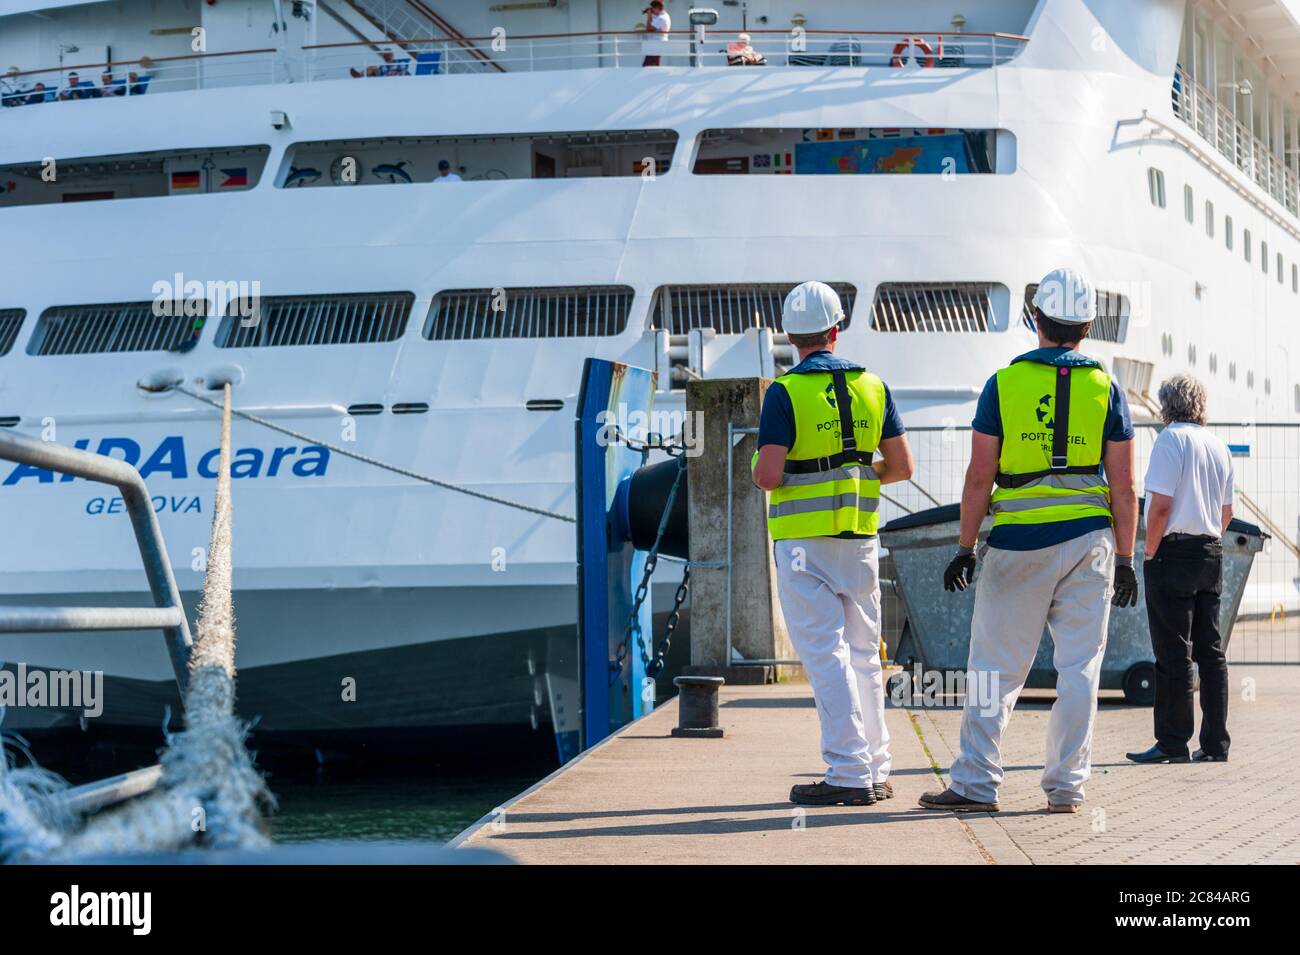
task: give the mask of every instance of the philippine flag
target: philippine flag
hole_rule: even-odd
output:
[[[235,188],[244,188],[248,186],[247,167],[239,167],[219,170],[223,178],[219,184],[218,188],[222,189]]]

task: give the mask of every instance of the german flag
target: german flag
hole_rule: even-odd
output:
[[[201,173],[197,170],[192,171],[171,172],[171,192],[195,191],[201,188]]]

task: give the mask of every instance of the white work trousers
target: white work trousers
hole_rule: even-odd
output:
[[[853,539],[818,537],[778,540],[774,546],[778,591],[790,640],[805,669],[815,700],[820,721],[822,755],[829,768],[824,781],[837,786],[864,787],[885,782],[890,770],[889,737],[884,718],[884,690],[880,651],[881,607],[878,572],[878,543],[875,538]]]
[[[1101,529],[1053,546],[1027,551],[986,548],[978,569],[968,665],[967,694],[960,731],[960,753],[951,768],[952,789],[968,799],[994,803],[1004,774],[1001,764],[1001,738],[1032,664],[1046,624],[1053,643],[1053,664],[1058,674],[1055,699],[1048,722],[1044,772],[1041,784],[1052,804],[1080,804],[1084,798],[1084,785],[1090,774],[1090,749],[1110,609],[1115,551],[1111,529]]]

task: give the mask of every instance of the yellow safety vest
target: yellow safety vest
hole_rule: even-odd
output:
[[[885,386],[879,377],[860,369],[841,372],[816,372],[789,374],[777,378],[789,394],[795,417],[795,442],[786,460],[783,483],[769,494],[768,527],[773,540],[856,534],[875,534],[878,526],[879,480],[871,465],[872,455],[879,445],[885,410]],[[852,442],[841,442],[842,422],[851,419]],[[847,409],[839,395],[848,395]]]
[[[1111,389],[1110,376],[1097,365],[1055,366],[1023,359],[996,373],[1002,436],[997,487],[992,496],[993,526],[1012,524],[1041,524],[1095,516],[1111,517],[1109,490],[1101,473],[1102,450]]]

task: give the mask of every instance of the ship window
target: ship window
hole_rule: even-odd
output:
[[[711,329],[720,334],[742,334],[749,328],[767,328],[777,332],[782,332],[782,307],[785,297],[798,283],[770,283],[764,284],[695,285],[665,286],[656,290],[651,310],[652,328],[667,330],[670,335],[684,335],[696,329]],[[849,326],[856,296],[856,288],[849,283],[830,282],[839,297],[846,318],[839,325],[841,331]]]
[[[17,337],[26,313],[24,309],[0,309],[0,356],[7,354],[11,349]]]
[[[1208,200],[1205,203],[1205,229],[1207,237],[1213,239],[1215,231],[1215,212],[1213,203]]]
[[[635,291],[627,285],[607,286],[488,288],[445,290],[435,295],[423,330],[424,338],[431,340],[528,339],[549,338],[602,337],[618,335],[627,328]]]
[[[231,300],[213,343],[219,348],[247,348],[375,343],[393,341],[402,335],[414,301],[414,295],[408,291],[378,293],[306,295],[300,296],[265,296]]]
[[[1250,230],[1247,229],[1243,231],[1243,239],[1244,257],[1246,262],[1252,262],[1252,236]]]
[[[1268,243],[1263,240],[1260,245],[1260,254],[1261,270],[1266,276],[1269,271],[1269,266]]]
[[[1280,252],[1276,254],[1276,276],[1278,284],[1284,284],[1284,262],[1282,254]]]
[[[1185,217],[1188,223],[1194,223],[1194,193],[1191,185],[1185,185],[1184,190],[1184,205]]]
[[[1165,208],[1166,204],[1164,177],[1163,171],[1155,167],[1148,167],[1148,182],[1150,198],[1153,205],[1159,208]]]
[[[6,188],[0,191],[0,207],[142,197],[153,197],[246,191],[258,184],[270,147],[253,145],[194,150],[173,150],[105,156],[46,160],[0,166],[0,181],[5,181]]]
[[[1230,252],[1234,246],[1233,221],[1231,215],[1224,217],[1224,230],[1225,246]]]
[[[1130,312],[1130,304],[1128,298],[1120,293],[1096,290],[1096,315],[1088,335],[1090,340],[1120,343],[1125,340]],[[1033,298],[1038,288],[1037,284],[1026,285],[1025,295],[1022,310],[1022,324],[1031,329],[1035,328],[1033,317]]]
[[[1005,329],[1009,295],[1005,286],[988,283],[909,283],[883,283],[877,287],[872,309],[872,325],[878,332],[982,332]]]
[[[693,173],[697,175],[774,175],[917,174],[948,175],[1010,173],[1015,169],[1015,138],[1008,130],[934,127],[858,128],[716,128],[704,130],[698,138]]]
[[[1293,263],[1291,270],[1291,285],[1293,293],[1300,293],[1300,265],[1298,265]]]
[[[276,183],[281,189],[361,185],[436,184],[443,178],[438,165],[445,160],[449,173],[466,180],[525,180],[530,179],[659,176],[668,172],[679,135],[671,130],[641,130],[553,132],[301,142],[290,146]]]
[[[196,298],[183,301],[156,300],[140,302],[50,307],[43,312],[27,347],[28,354],[40,356],[162,351],[180,351],[192,346],[203,326],[208,309],[207,299]]]

